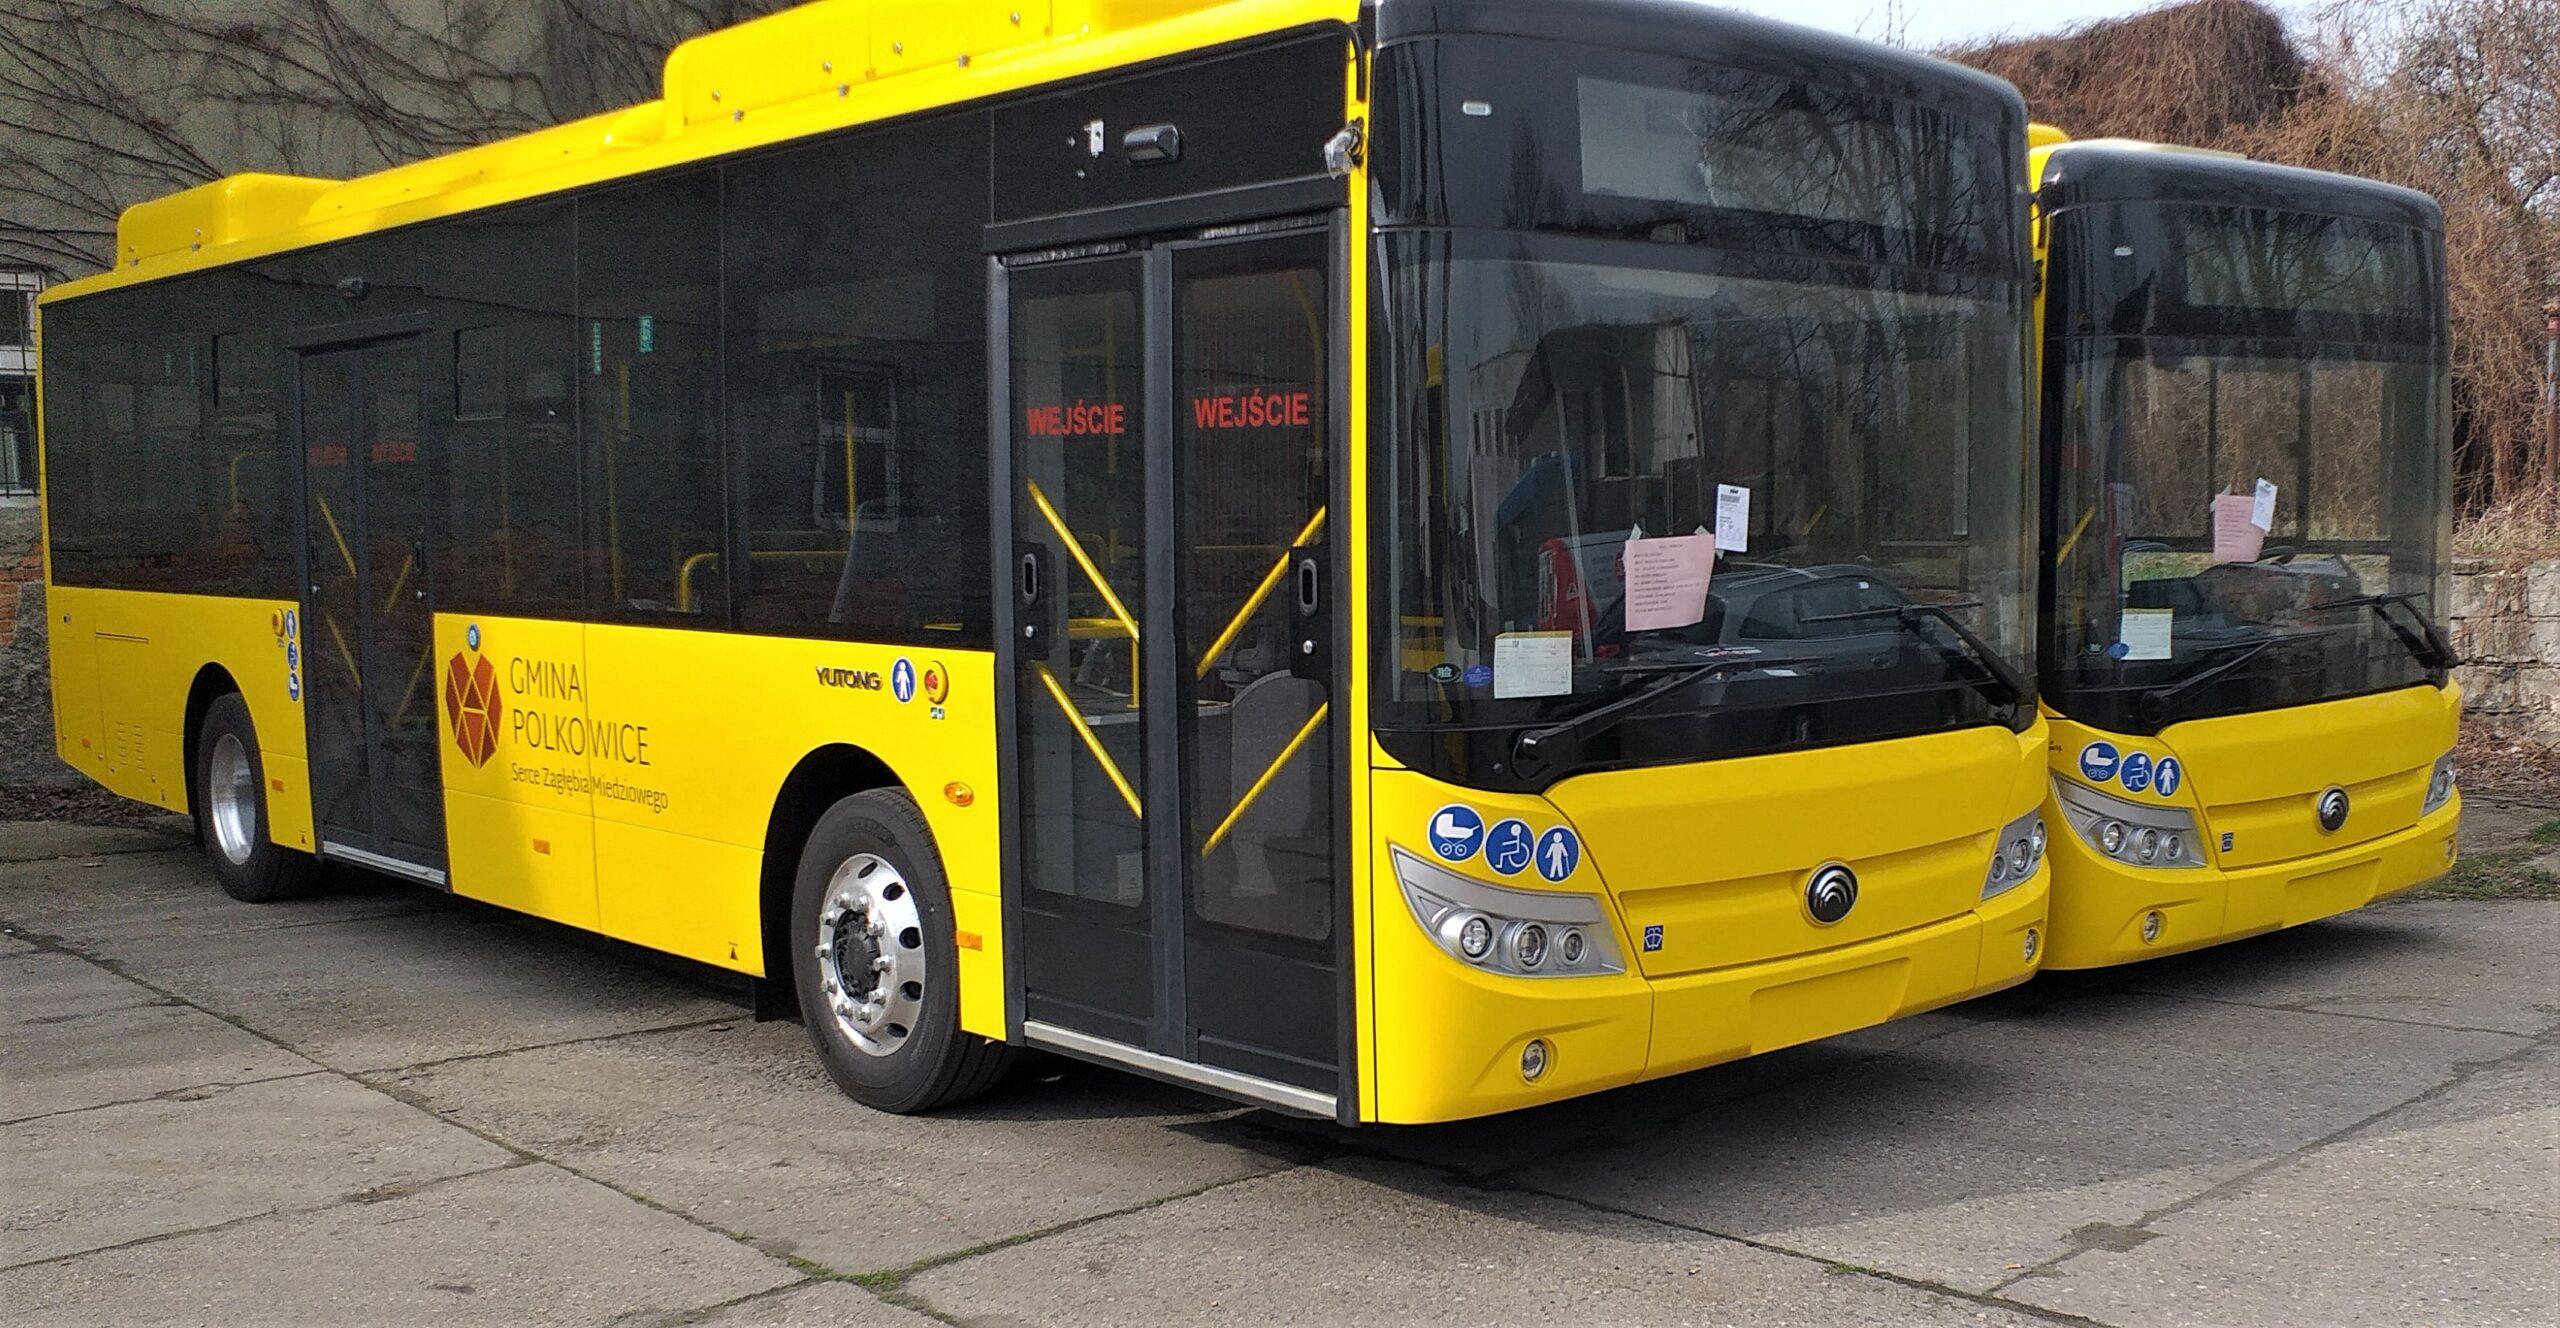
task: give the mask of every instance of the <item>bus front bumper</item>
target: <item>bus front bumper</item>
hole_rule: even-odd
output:
[[[2015,986],[2037,971],[2048,915],[2050,867],[2024,884],[1962,915],[1869,941],[1771,961],[1649,980],[1633,973],[1593,979],[1545,980],[1502,979],[1469,970],[1437,952],[1410,926],[1400,929],[1420,943],[1413,953],[1381,958],[1378,974],[1401,973],[1397,991],[1380,993],[1376,1121],[1415,1125],[1494,1114],[1681,1073],[1854,1031]],[[1533,1083],[1522,1074],[1523,1054],[1534,1039],[1549,1047],[1545,1072]]]
[[[2228,872],[2213,868],[2166,871],[2134,869],[2108,860],[2067,830],[2054,834],[2050,860],[2054,880],[2050,944],[2046,967],[2080,969],[2118,965],[2216,945],[2342,914],[2441,879],[2454,864],[2462,798],[2458,793],[2447,805],[2407,829],[2334,852]],[[2160,915],[2153,937],[2143,936],[2153,914]]]

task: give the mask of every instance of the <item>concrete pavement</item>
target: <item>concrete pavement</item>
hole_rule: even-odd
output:
[[[228,902],[175,832],[0,824],[0,1320],[12,1324],[790,1324],[1437,1323],[2328,1325],[2560,1325],[2560,902],[2416,902],[2114,974],[2050,976],[1990,1001],[1688,1077],[1481,1123],[1353,1132],[1283,1119],[1098,1069],[1047,1061],[988,1101],[934,1119],[884,1119],[837,1096],[792,1025],[756,1025],[710,976],[629,950],[393,884],[357,880],[318,900],[261,909]]]

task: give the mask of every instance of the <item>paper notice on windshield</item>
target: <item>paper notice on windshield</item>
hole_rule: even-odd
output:
[[[1751,490],[1743,486],[1718,484],[1717,516],[1714,539],[1716,549],[1729,552],[1747,552],[1750,526]]]
[[[2154,661],[2171,659],[2174,653],[2173,644],[2174,610],[2158,609],[2129,609],[2124,612],[2121,638],[2125,651],[2121,658],[2131,661]]]
[[[2249,495],[2223,494],[2213,498],[2212,508],[2213,560],[2218,563],[2254,563],[2261,555],[2267,531],[2253,521],[2256,500]]]
[[[2250,517],[2251,522],[2262,534],[2272,530],[2279,490],[2278,486],[2261,477],[2256,482]]]
[[[1699,534],[1689,536],[1630,539],[1624,547],[1626,629],[1629,633],[1681,629],[1703,622],[1716,551],[1714,536]]]
[[[1573,686],[1573,632],[1564,631],[1499,634],[1496,638],[1493,655],[1495,696],[1499,699],[1543,697],[1570,694]]]

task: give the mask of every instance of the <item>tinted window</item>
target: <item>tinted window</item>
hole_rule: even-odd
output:
[[[720,175],[707,171],[596,195],[579,203],[581,395],[589,607],[605,620],[681,615],[707,626],[728,624],[730,569],[727,565],[723,470],[717,415],[720,362],[718,315]]]
[[[440,321],[457,329],[450,337],[451,391],[437,394],[442,420],[430,416],[430,433],[441,433],[442,512],[435,581],[444,607],[533,616],[572,616],[581,597],[580,470],[575,424],[576,327],[570,312],[574,207],[560,202],[526,208],[426,232],[418,241],[428,269],[435,272]]]
[[[728,185],[729,386],[745,564],[732,578],[743,629],[776,634],[984,646],[989,632],[984,260],[975,241],[984,216],[984,125],[972,117],[788,152],[731,168]],[[863,181],[899,180],[895,207],[866,206]]]
[[[23,345],[32,342],[32,295],[25,291],[0,288],[0,345]]]

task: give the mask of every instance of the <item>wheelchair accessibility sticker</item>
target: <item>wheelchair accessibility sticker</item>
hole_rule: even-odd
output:
[[[1502,876],[1516,876],[1529,867],[1537,840],[1526,822],[1514,818],[1501,821],[1494,825],[1486,836],[1484,851],[1486,864]]]

